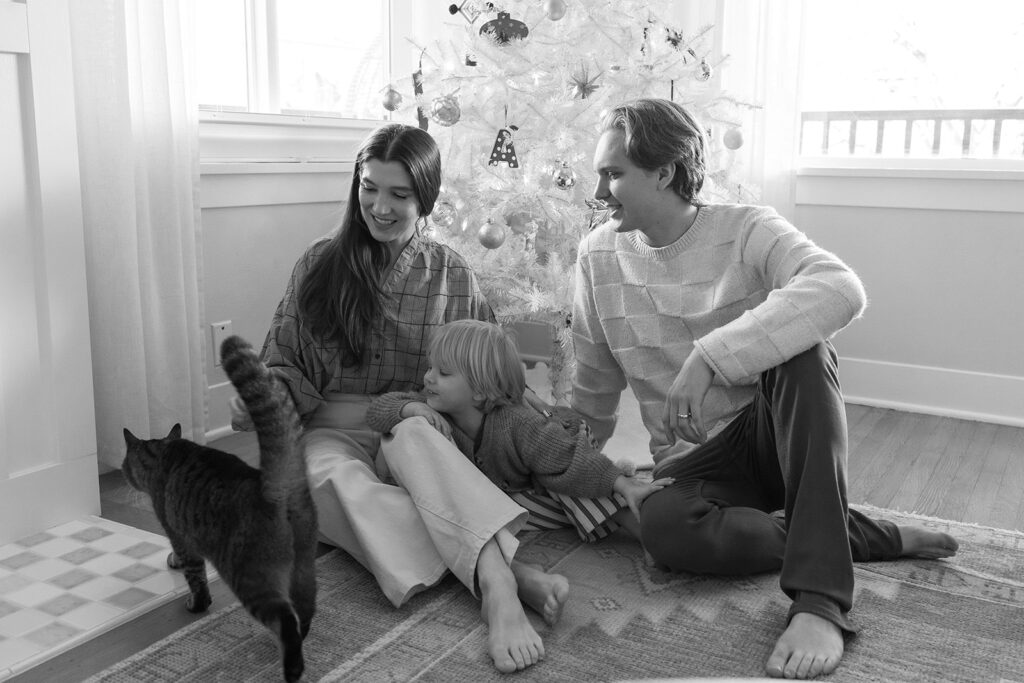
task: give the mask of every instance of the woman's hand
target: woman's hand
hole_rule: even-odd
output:
[[[679,436],[692,443],[704,443],[707,438],[702,412],[704,399],[712,383],[714,372],[695,347],[680,370],[669,391],[663,416],[665,430],[667,435]]]
[[[640,507],[643,501],[651,494],[673,483],[675,479],[670,477],[662,478],[649,482],[632,477],[621,475],[613,483],[613,490],[624,497],[630,509],[638,520]]]
[[[418,401],[410,401],[404,405],[401,411],[401,417],[406,418],[416,416],[424,417],[434,428],[449,440],[452,440],[451,426],[441,413],[433,409],[426,404]]]
[[[231,412],[231,426],[234,431],[254,431],[255,427],[253,423],[250,415],[244,403],[240,397],[236,395],[229,400],[229,405]]]

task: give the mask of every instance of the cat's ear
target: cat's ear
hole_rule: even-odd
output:
[[[123,431],[124,438],[127,445],[131,446],[139,442],[139,439],[132,434],[127,428],[124,428]]]
[[[167,438],[172,440],[181,438],[182,429],[180,423],[176,423],[171,429],[169,433]]]

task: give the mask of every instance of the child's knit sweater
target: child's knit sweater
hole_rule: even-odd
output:
[[[656,460],[693,447],[666,434],[663,421],[667,393],[694,346],[716,374],[702,407],[706,429],[722,425],[752,400],[759,375],[834,335],[862,313],[867,301],[859,278],[838,257],[820,248],[770,208],[735,205],[705,205],[688,231],[675,243],[658,249],[645,244],[639,232],[617,233],[605,226],[596,229],[583,240],[578,250],[576,294],[572,324],[577,362],[572,404],[587,419],[601,444],[612,434],[620,393],[628,383],[639,401],[644,424],[651,435],[650,448]]]
[[[612,485],[621,472],[614,463],[592,446],[585,429],[564,426],[558,417],[548,418],[533,409],[521,405],[499,406],[486,415],[476,442],[445,416],[451,426],[455,445],[497,486],[510,494],[539,487],[550,491],[583,498],[609,496],[613,493]],[[402,419],[401,410],[408,402],[424,400],[420,394],[406,392],[392,392],[376,397],[371,403],[367,413],[367,423],[374,430],[388,434]]]

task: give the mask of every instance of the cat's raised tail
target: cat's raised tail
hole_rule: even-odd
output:
[[[305,489],[305,465],[299,451],[298,440],[301,433],[301,423],[290,394],[284,384],[271,373],[248,342],[236,334],[224,340],[220,349],[222,367],[246,406],[257,433],[260,450],[260,468],[263,474],[263,496],[271,502],[283,502],[291,493]]]

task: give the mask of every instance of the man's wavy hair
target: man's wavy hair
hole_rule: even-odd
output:
[[[601,125],[601,131],[618,130],[623,131],[626,157],[640,168],[650,171],[671,164],[676,167],[671,187],[678,195],[691,204],[697,204],[706,176],[707,146],[706,134],[694,116],[678,103],[664,99],[646,98],[626,103],[612,109],[604,118]]]

